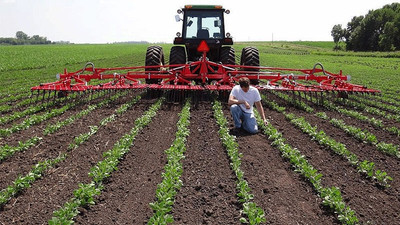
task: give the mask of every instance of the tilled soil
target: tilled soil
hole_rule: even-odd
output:
[[[213,110],[210,103],[199,104],[198,109],[191,111],[190,130],[190,134],[187,141],[187,149],[183,163],[183,173],[181,178],[183,185],[176,197],[176,201],[173,207],[173,215],[175,220],[175,224],[239,224],[240,212],[241,205],[238,201],[236,186],[236,178],[233,172],[230,168],[228,156],[219,138],[218,130],[219,129],[213,116]]]
[[[97,133],[82,145],[70,153],[67,159],[45,173],[42,179],[37,181],[29,188],[16,198],[12,199],[10,203],[6,205],[1,213],[1,219],[3,223],[34,224],[41,224],[46,223],[52,216],[53,211],[59,208],[66,202],[73,197],[73,190],[77,189],[79,183],[87,183],[91,181],[88,175],[89,169],[102,159],[102,153],[112,148],[115,142],[117,141],[134,126],[134,120],[142,114],[148,107],[148,103],[138,103],[133,107],[115,120],[104,127],[101,127]],[[100,109],[105,111],[101,111],[95,114],[91,114],[87,121],[87,124],[95,124],[90,121],[99,121],[99,118],[105,118],[107,114],[108,109]]]
[[[400,204],[400,160],[380,152],[373,146],[361,143],[313,114],[309,114],[297,109],[270,95],[275,100],[280,104],[286,106],[287,111],[306,118],[311,124],[316,126],[341,143],[360,158],[375,162],[377,168],[386,171],[394,180],[391,188],[382,188],[360,173],[344,158],[321,146],[286,120],[283,114],[266,109],[266,115],[290,145],[298,149],[317,170],[323,174],[322,184],[327,187],[335,186],[340,188],[345,203],[355,211],[362,224],[400,224],[399,212]],[[202,103],[191,109],[190,132],[187,142],[187,149],[183,161],[182,187],[177,194],[173,208],[174,224],[239,224],[241,205],[238,201],[236,186],[236,177],[230,168],[228,155],[219,138],[218,129],[210,103]],[[162,178],[162,174],[166,161],[164,150],[170,146],[175,136],[178,114],[183,107],[165,103],[150,125],[138,135],[131,150],[118,166],[119,170],[114,172],[104,184],[105,188],[101,195],[96,198],[96,205],[83,209],[76,219],[78,224],[145,224],[153,213],[148,203],[155,201],[155,191]],[[240,151],[243,155],[241,167],[254,195],[254,202],[266,212],[267,224],[338,224],[335,213],[321,205],[321,200],[308,181],[298,174],[263,134],[249,135],[242,133],[237,136]],[[0,224],[45,224],[52,217],[53,211],[58,209],[73,196],[73,192],[80,183],[89,183],[88,171],[99,161],[103,159],[101,155],[134,126],[133,122],[155,101],[143,99],[137,105],[113,122],[102,128],[84,144],[70,153],[67,159],[48,171],[30,187],[12,199],[0,209]],[[18,174],[24,174],[38,161],[56,157],[61,152],[65,152],[69,142],[76,136],[89,130],[88,125],[98,125],[99,121],[112,113],[118,105],[104,107],[53,134],[46,137],[36,146],[0,162],[0,189],[10,184]],[[381,129],[334,112],[313,105],[317,111],[325,111],[329,117],[343,119],[347,123],[373,132],[381,142],[400,144],[398,138]],[[62,115],[1,140],[1,144],[8,143],[13,144],[41,133],[46,124],[67,118],[74,110],[70,111]],[[224,114],[233,126],[227,107]]]
[[[266,214],[267,224],[315,224],[316,220],[320,224],[337,224],[338,222],[332,213],[324,211],[321,205],[321,200],[313,189],[311,185],[304,180],[298,173],[294,172],[290,163],[282,157],[279,150],[272,147],[266,136],[261,133],[251,135],[243,131],[237,135],[237,139],[239,146],[239,150],[243,155],[241,168],[244,172],[245,176],[254,195],[254,200],[256,204],[263,208]],[[225,109],[224,113],[234,127],[229,110]],[[271,111],[265,108],[265,115],[271,115]]]
[[[143,129],[141,133],[135,138],[134,145],[118,166],[118,170],[114,172],[105,184],[105,188],[102,193],[96,200],[96,205],[91,206],[87,209],[81,209],[82,213],[76,218],[76,224],[145,224],[152,214],[152,210],[148,204],[155,200],[155,193],[157,186],[162,180],[161,174],[166,163],[166,156],[164,151],[169,148],[175,138],[175,134],[177,129],[176,124],[178,120],[178,114],[181,110],[180,105],[169,109],[167,108],[160,110],[149,126]]]
[[[70,110],[64,114],[54,118],[46,123],[39,124],[29,129],[17,134],[10,136],[7,143],[17,142],[19,140],[24,142],[30,138],[36,136],[42,137],[44,138],[38,144],[22,152],[17,152],[13,155],[0,162],[0,183],[0,190],[11,184],[19,175],[23,175],[30,171],[33,165],[44,160],[57,157],[61,152],[65,152],[68,148],[68,144],[72,142],[75,137],[81,134],[86,133],[90,130],[89,126],[97,125],[98,127],[100,121],[104,118],[112,114],[120,105],[114,104],[109,104],[111,105],[92,111],[89,115],[85,116],[62,128],[53,134],[48,135],[43,137],[43,130],[45,129],[48,124],[53,124],[58,121],[62,121],[79,111],[75,111],[86,107],[81,106],[74,110]],[[132,98],[127,96],[125,99]]]
[[[377,186],[374,182],[357,172],[357,168],[353,166],[344,158],[335,154],[330,150],[317,144],[317,142],[313,141],[306,135],[285,119],[283,114],[271,111],[272,123],[283,133],[289,144],[297,148],[306,156],[310,163],[324,175],[323,179],[323,184],[327,186],[334,186],[339,187],[342,193],[344,200],[348,206],[355,210],[359,219],[362,223],[375,224],[400,224],[399,219],[398,210],[400,206],[400,202],[398,186],[398,180],[390,189],[384,189]],[[287,112],[292,112],[298,115],[303,115],[308,121],[322,129],[338,141],[347,144],[347,148],[354,153],[358,155],[360,159],[364,159],[382,157],[378,162],[382,162],[387,159],[386,165],[380,169],[388,169],[388,172],[393,172],[393,179],[400,179],[398,175],[398,161],[394,160],[389,157],[383,155],[370,147],[364,146],[334,127],[325,124],[316,117],[293,107],[287,106]],[[359,127],[363,123],[353,119],[354,125]],[[380,163],[380,166],[384,165]]]

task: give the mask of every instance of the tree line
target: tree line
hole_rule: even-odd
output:
[[[400,50],[400,3],[394,3],[383,6],[383,8],[375,10],[371,10],[364,16],[354,16],[350,22],[349,21],[346,28],[342,28],[341,24],[334,25],[332,29],[331,34],[335,43],[335,49],[341,49],[340,42],[345,42],[346,50],[359,51],[393,51]]]
[[[54,44],[56,43],[49,40],[47,40],[47,37],[43,37],[38,35],[34,35],[31,37],[22,31],[17,31],[16,34],[15,38],[0,38],[0,44],[13,45],[20,45],[39,44]]]

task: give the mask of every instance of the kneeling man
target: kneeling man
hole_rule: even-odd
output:
[[[257,110],[262,118],[265,124],[268,123],[265,117],[263,108],[261,102],[261,97],[257,88],[250,86],[250,81],[247,77],[243,77],[239,79],[239,85],[236,85],[231,91],[228,102],[228,105],[230,105],[230,109],[235,125],[235,129],[243,129],[249,133],[254,134],[258,132],[258,128],[256,120],[253,111],[253,106],[255,102]]]

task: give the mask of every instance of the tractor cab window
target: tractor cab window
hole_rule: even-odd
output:
[[[186,32],[184,31],[184,38],[191,39],[223,39],[222,15],[222,11],[211,11],[191,10],[187,10],[185,16],[186,16],[184,29],[186,28]]]

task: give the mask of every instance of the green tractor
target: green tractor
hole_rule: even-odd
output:
[[[183,14],[183,19],[176,15],[176,22],[183,21],[182,33],[178,32],[174,40],[174,45],[170,50],[169,65],[180,65],[199,60],[202,56],[202,52],[198,51],[199,46],[202,41],[206,41],[209,50],[207,53],[208,60],[226,65],[236,65],[235,55],[235,51],[233,47],[233,41],[231,35],[225,32],[224,17],[224,13],[229,14],[229,10],[225,10],[221,5],[186,5],[183,9],[178,9],[178,14]],[[162,46],[149,46],[146,53],[145,66],[155,66],[164,65],[165,61]],[[240,65],[249,66],[260,66],[258,49],[251,47],[245,47],[242,51]],[[154,84],[159,83],[159,79],[146,79],[146,83]],[[147,68],[146,71],[150,71],[159,70],[159,68]],[[252,80],[252,84],[257,84],[259,80]]]

